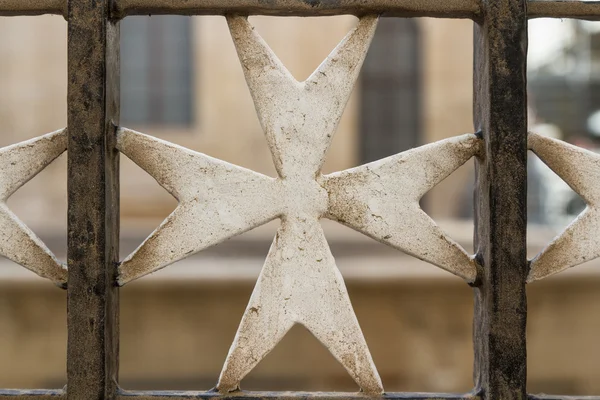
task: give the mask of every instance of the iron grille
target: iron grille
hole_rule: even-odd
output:
[[[3,252],[68,290],[68,317],[67,386],[62,390],[0,390],[0,399],[40,399],[65,398],[73,400],[126,399],[130,398],[163,400],[228,398],[251,399],[359,399],[371,396],[392,399],[556,399],[566,397],[526,394],[526,283],[580,262],[566,254],[578,250],[572,242],[558,241],[550,245],[548,252],[560,252],[547,261],[543,254],[532,261],[526,260],[526,171],[528,144],[526,97],[527,19],[544,17],[600,20],[600,2],[499,0],[123,0],[0,0],[0,16],[60,14],[68,21],[68,128],[5,151],[22,159],[38,159],[37,164],[15,172],[17,181],[5,185],[4,199],[61,152],[68,149],[68,268],[59,265],[47,252],[34,259],[20,258],[28,248],[16,245]],[[129,16],[150,14],[225,15],[238,32],[244,32],[244,15],[315,16],[353,14],[365,21],[378,17],[418,17],[463,18],[474,20],[474,124],[477,134],[438,145],[463,162],[476,155],[475,255],[465,269],[445,264],[444,260],[434,262],[464,278],[473,288],[475,300],[474,333],[475,361],[473,391],[463,394],[384,393],[376,386],[361,393],[252,392],[215,390],[206,392],[149,392],[123,391],[118,385],[119,285],[151,271],[123,270],[118,255],[119,229],[119,149],[133,154],[137,145],[154,151],[162,147],[182,151],[119,127],[119,21]],[[574,157],[584,163],[589,154],[531,134],[528,145],[575,188],[581,190],[592,209],[596,197],[567,157]],[[596,235],[589,226],[580,226],[585,235]],[[343,178],[337,175],[324,184],[338,184]],[[334,214],[336,220],[352,225],[353,221]],[[254,76],[248,75],[249,85],[258,85]],[[247,55],[256,49],[248,48],[237,51]],[[582,258],[597,256],[598,248]],[[391,234],[380,239],[391,242]],[[596,400],[600,397],[571,397]],[[24,154],[24,148],[38,153]],[[343,197],[337,206],[344,207]]]

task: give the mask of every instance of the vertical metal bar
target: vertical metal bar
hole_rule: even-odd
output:
[[[68,129],[69,133],[68,154],[68,263],[69,270],[68,301],[67,399],[74,400],[115,399],[117,390],[118,356],[118,293],[115,283],[118,252],[118,155],[114,143],[119,114],[119,26],[108,19],[109,0],[68,0]]]
[[[474,322],[475,366],[474,374],[476,389],[488,400],[526,399],[526,315],[527,309],[525,285],[528,266],[526,256],[526,193],[527,133],[526,76],[527,31],[526,0],[484,0],[482,4],[484,20],[481,24],[475,24],[474,85],[474,128],[482,131],[486,145],[486,158],[476,162],[476,213],[475,243],[479,261],[483,267],[481,281],[475,289],[475,318]]]

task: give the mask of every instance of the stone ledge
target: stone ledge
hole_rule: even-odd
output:
[[[278,225],[278,220],[269,223],[159,271],[134,283],[135,284],[180,283],[204,281],[213,282],[254,282],[259,274]],[[322,223],[338,265],[346,281],[381,282],[417,279],[452,281],[460,283],[460,279],[436,267],[377,242],[359,233],[325,219]],[[45,281],[28,271],[3,258],[0,262],[0,285],[21,282],[33,283]],[[453,220],[439,221],[440,226],[454,239],[471,252],[473,221]],[[154,224],[148,222],[133,229],[127,229],[123,231],[122,250],[123,256],[132,251],[153,228]],[[558,233],[546,227],[529,226],[529,255],[533,256]],[[600,276],[600,259],[566,271],[551,279],[586,278],[593,276]],[[60,239],[46,235],[42,235],[53,248],[59,247]],[[64,254],[59,254],[59,258],[64,259]]]

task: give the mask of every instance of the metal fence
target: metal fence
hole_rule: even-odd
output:
[[[3,201],[67,148],[68,152],[68,263],[64,267],[3,203],[0,209],[0,252],[68,290],[67,386],[61,390],[0,390],[0,399],[206,399],[210,398],[345,399],[380,397],[396,399],[557,399],[565,396],[530,395],[526,391],[526,284],[600,255],[596,190],[600,169],[599,157],[561,142],[527,133],[526,87],[527,19],[541,17],[599,19],[600,3],[571,1],[467,0],[0,0],[0,16],[59,14],[68,21],[68,129],[0,150]],[[119,126],[119,21],[127,16],[152,14],[225,15],[278,171],[278,178],[269,178]],[[119,286],[276,217],[282,222],[215,389],[207,392],[139,392],[122,390],[118,384]],[[322,217],[333,219],[462,277],[474,290],[474,390],[466,394],[385,393],[359,327],[344,285],[317,221]],[[379,17],[471,18],[474,22],[474,124],[476,133],[445,140],[347,171],[325,176],[319,173],[327,148],[358,73]],[[357,393],[240,392],[239,381],[268,353],[295,322],[303,324],[324,343],[363,389]],[[247,15],[318,16],[352,14],[360,17],[359,24],[306,82],[296,82],[245,19]],[[535,259],[526,260],[526,170],[528,146],[585,198],[589,208]],[[177,209],[132,255],[121,262],[118,257],[119,229],[119,151],[134,159],[181,202]],[[475,256],[469,256],[420,210],[417,202],[424,193],[472,156],[476,158],[475,221]]]

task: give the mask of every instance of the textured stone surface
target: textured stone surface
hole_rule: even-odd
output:
[[[557,237],[531,261],[528,282],[535,281],[557,273],[600,256],[600,189],[597,185],[600,181],[600,155],[556,139],[546,137],[530,132],[528,140],[528,147],[576,192],[580,195],[587,204],[587,208]]]
[[[240,382],[275,346],[294,324],[302,324],[323,343],[364,391],[371,394],[381,393],[383,388],[350,302],[346,288],[319,223],[322,217],[332,218],[385,243],[433,263],[471,282],[475,282],[477,271],[474,262],[460,246],[447,237],[419,207],[419,200],[428,190],[481,150],[481,140],[474,135],[465,135],[433,144],[351,170],[327,176],[321,174],[326,152],[353,88],[377,23],[377,17],[368,16],[360,19],[359,23],[306,81],[297,82],[244,17],[227,17],[231,32],[279,177],[271,178],[127,129],[119,129],[118,148],[149,173],[180,202],[176,210],[137,250],[121,263],[119,281],[121,285],[166,266],[187,256],[279,217],[281,223],[223,368],[217,388],[225,393],[237,390]]]
[[[165,281],[158,279],[142,279],[121,291],[121,323],[120,382],[124,389],[157,390],[209,390],[214,386],[254,284],[249,278],[243,281],[183,278],[177,281]],[[353,304],[387,392],[416,391],[462,393],[472,389],[472,291],[460,281],[447,274],[442,279],[382,278],[376,282],[344,275]],[[569,393],[593,395],[600,393],[600,382],[597,377],[600,366],[600,346],[596,346],[600,319],[600,280],[592,272],[600,270],[596,263],[589,268],[590,275],[580,276],[581,268],[575,268],[528,287],[529,312],[528,325],[528,388],[530,393]],[[0,281],[0,388],[62,388],[66,382],[66,327],[65,292],[28,273],[31,279]],[[327,351],[303,328],[296,326],[242,383],[245,390],[353,391],[358,387]],[[373,266],[386,261],[374,250],[362,263]],[[213,268],[227,271],[229,260],[224,256]],[[411,262],[410,258],[399,253],[395,265]],[[2,260],[0,270],[20,270]],[[340,261],[352,257],[336,253],[336,259]],[[190,258],[189,267],[193,268],[197,260]],[[262,260],[254,259],[249,264],[260,264]]]
[[[67,144],[67,137],[65,129],[0,149],[0,254],[8,258],[41,276],[49,279],[59,286],[64,286],[67,281],[67,269],[50,251],[46,246],[6,205],[6,200],[15,192],[66,150]]]
[[[330,195],[328,217],[338,221],[375,239],[440,267],[472,283],[476,278],[475,262],[468,256],[464,249],[445,234],[426,213],[420,209],[419,201],[425,193],[472,157],[481,151],[481,140],[472,134],[468,134],[427,145],[378,161],[357,168],[326,176],[324,184]]]

